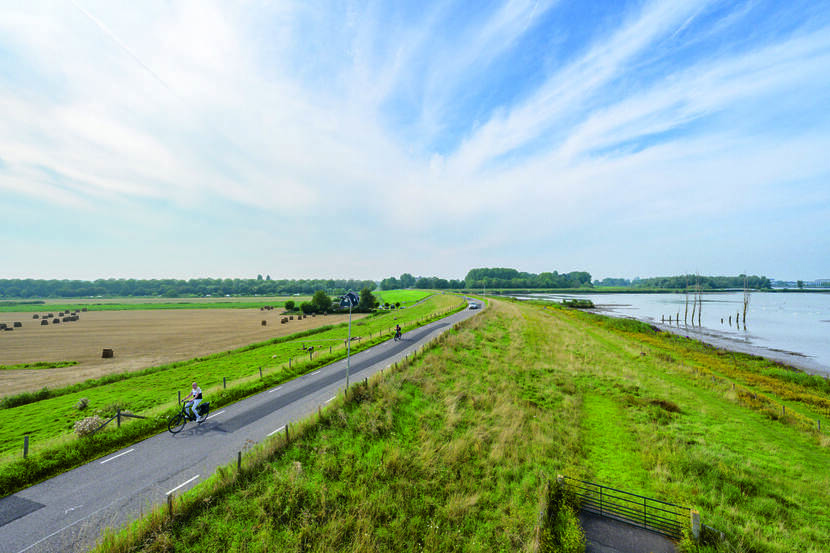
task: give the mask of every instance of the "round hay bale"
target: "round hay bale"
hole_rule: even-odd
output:
[[[21,328],[22,326],[22,322],[14,322],[13,325],[16,328]]]
[[[39,314],[34,314],[33,317],[33,319],[39,319]]]
[[[114,353],[113,349],[109,348],[103,348],[102,353],[102,358],[112,358],[114,357]]]
[[[7,325],[6,323],[0,323],[0,329],[6,329]]]
[[[62,321],[58,318],[53,318],[52,323],[53,324],[58,324]]]
[[[294,318],[292,314],[290,317],[289,315],[289,320],[293,320]]]
[[[7,331],[12,331],[14,330],[13,327],[7,326],[2,330]]]
[[[284,324],[288,322],[288,319],[286,318],[282,318],[281,320],[281,324]]]
[[[265,326],[267,325],[267,321],[266,320],[262,320],[261,322],[261,326]]]
[[[53,313],[49,313],[45,316],[48,318],[50,318],[54,317],[54,314]]]
[[[88,308],[85,307],[80,310],[83,312],[87,312]]]
[[[40,326],[48,326],[49,323],[47,319],[42,319],[40,324],[42,325]]]
[[[70,317],[66,316],[61,318],[62,322],[68,322],[70,321]]]

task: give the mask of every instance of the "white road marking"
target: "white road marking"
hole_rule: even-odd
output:
[[[267,393],[269,393],[280,390],[283,387],[281,386],[280,386],[270,390],[269,389]]]
[[[196,475],[178,486],[170,490],[165,494],[168,495],[168,496],[186,485],[197,479],[201,475]]]
[[[213,414],[208,415],[210,416],[208,417],[214,417],[219,415],[225,412],[225,410],[223,410]]]
[[[316,371],[310,374],[309,376],[312,376],[320,373],[321,371],[319,370],[317,371]]]
[[[267,435],[267,436],[271,436],[281,431],[285,428],[285,425],[284,425],[279,428],[275,430],[268,434]]]
[[[136,449],[132,448],[119,454],[102,461],[100,461],[100,464],[104,464],[112,460],[132,452]]]
[[[336,396],[334,396],[330,398],[323,403],[327,404],[334,400],[335,398],[336,400]]]
[[[83,505],[78,505],[69,508],[65,510],[65,515],[72,511],[73,511],[79,508],[83,507]]]

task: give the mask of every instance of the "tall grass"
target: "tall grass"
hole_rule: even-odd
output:
[[[562,550],[564,540],[538,539],[539,491],[546,480],[559,472],[700,509],[704,523],[724,533],[727,541],[703,546],[684,542],[685,550],[735,552],[823,552],[829,540],[830,450],[826,435],[741,403],[732,392],[696,370],[697,364],[716,366],[722,355],[640,326],[614,322],[581,313],[494,301],[491,308],[444,336],[437,345],[401,369],[376,380],[348,403],[336,403],[296,441],[260,454],[239,477],[224,473],[185,496],[182,511],[171,520],[157,514],[118,539],[110,536],[99,551],[501,551]],[[545,528],[560,527],[560,536],[580,541],[566,508],[561,519],[552,519]],[[735,357],[732,362],[740,373],[758,371],[757,360]]]

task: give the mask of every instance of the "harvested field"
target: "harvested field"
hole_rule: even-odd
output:
[[[54,388],[110,374],[136,370],[228,350],[313,328],[348,321],[348,315],[331,315],[279,323],[281,318],[278,312],[270,311],[265,315],[258,309],[194,309],[189,310],[103,311],[87,311],[76,321],[65,324],[42,326],[38,324],[25,325],[14,332],[0,333],[0,365],[41,362],[78,361],[77,366],[49,369],[0,370],[0,396],[41,389],[45,386]],[[115,357],[107,359],[101,357],[103,348],[113,348]],[[6,313],[4,319],[22,319],[21,314]],[[262,326],[263,316],[270,324]],[[362,317],[354,314],[353,319]]]

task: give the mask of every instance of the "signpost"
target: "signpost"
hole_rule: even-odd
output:
[[[351,318],[352,308],[358,304],[359,298],[353,292],[349,291],[340,299],[340,307],[349,307],[349,324],[348,329],[347,352],[346,388],[348,391],[349,383],[350,361],[351,326]]]

